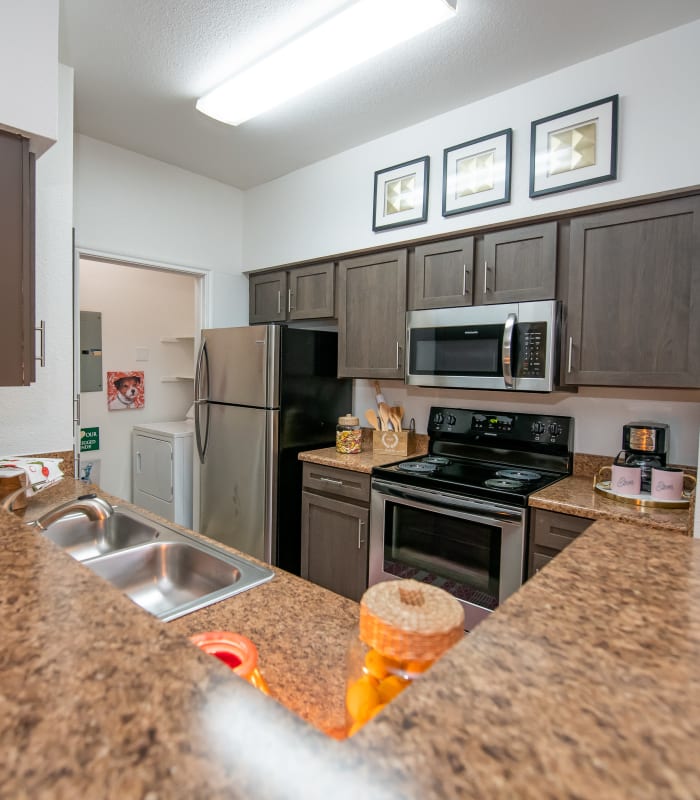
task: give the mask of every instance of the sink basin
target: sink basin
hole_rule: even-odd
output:
[[[143,517],[131,509],[115,508],[114,513],[104,521],[91,521],[83,514],[72,514],[50,525],[43,534],[93,571],[121,590],[137,604],[163,621],[169,621],[245,591],[269,580],[274,576],[273,571],[224,550],[211,543]]]
[[[79,562],[107,553],[155,540],[159,534],[154,525],[127,515],[119,510],[115,510],[113,514],[104,521],[91,521],[82,513],[71,514],[50,525],[44,535],[65,550]]]
[[[85,562],[92,570],[126,593],[134,602],[165,622],[250,588],[272,577],[271,571],[228,554],[215,554],[201,546],[183,542],[161,541],[133,547]]]

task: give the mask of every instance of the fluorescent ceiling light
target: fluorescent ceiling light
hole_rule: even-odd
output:
[[[195,105],[198,110],[227,124],[237,125],[374,56],[452,17],[455,13],[454,2],[447,0],[359,0],[262,59],[200,98]]]

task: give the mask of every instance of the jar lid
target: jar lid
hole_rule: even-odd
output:
[[[342,426],[355,426],[359,425],[359,418],[349,413],[348,415],[342,416],[338,418],[338,424]]]
[[[360,602],[360,638],[367,644],[385,655],[400,659],[432,660],[438,657],[463,637],[464,611],[457,599],[443,589],[411,579],[385,581],[370,587],[363,595]]]

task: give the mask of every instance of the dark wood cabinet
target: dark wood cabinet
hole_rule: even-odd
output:
[[[335,316],[335,264],[331,262],[298,268],[290,271],[288,277],[287,319],[292,320],[331,318]]]
[[[409,259],[409,309],[422,309],[465,306],[473,304],[474,236],[457,239],[418,246]]]
[[[367,587],[369,518],[370,475],[305,462],[303,473],[301,546],[301,577],[358,602]]]
[[[695,196],[648,204],[571,219],[568,313],[564,381],[573,384],[661,387],[700,387],[700,198]]]
[[[0,386],[28,385],[35,380],[35,354],[34,219],[34,155],[30,154],[28,139],[0,131],[0,342]]]
[[[292,269],[251,275],[249,279],[249,324],[295,320],[331,318],[335,316],[335,266],[333,262],[327,262]]]
[[[579,535],[589,527],[595,520],[539,509],[532,509],[530,520],[528,577],[532,577],[540,569],[547,564]]]
[[[475,304],[486,304],[554,299],[556,294],[557,240],[557,222],[548,222],[542,224],[532,225],[485,234],[479,244],[480,255],[476,278],[477,292]]]
[[[404,374],[405,313],[406,308],[407,250],[397,250],[340,261],[338,275],[338,329],[339,339],[338,376],[343,377],[402,379]]]
[[[286,321],[287,282],[287,275],[286,271],[281,271],[249,276],[249,324]]]

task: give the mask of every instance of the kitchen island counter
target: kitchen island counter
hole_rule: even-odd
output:
[[[696,755],[700,723],[700,541],[610,520],[598,521],[386,709],[349,741],[333,740],[231,674],[224,665],[189,644],[187,618],[163,625],[7,512],[0,512],[3,658],[0,662],[0,735],[3,746],[0,775],[4,795],[14,797],[229,797],[559,798],[700,797],[700,767]],[[300,631],[307,624],[309,652],[345,650],[344,631],[354,614],[355,604],[279,572],[266,596],[264,585],[225,602],[202,623],[245,625],[260,647],[262,669],[272,685],[272,650],[290,648],[282,633],[296,614]],[[85,490],[83,485],[67,479],[30,502],[28,518],[44,503],[51,505]],[[344,665],[321,657],[312,680],[336,688],[330,673]],[[326,616],[330,621],[325,633],[311,630]],[[307,669],[307,656],[288,668]]]

